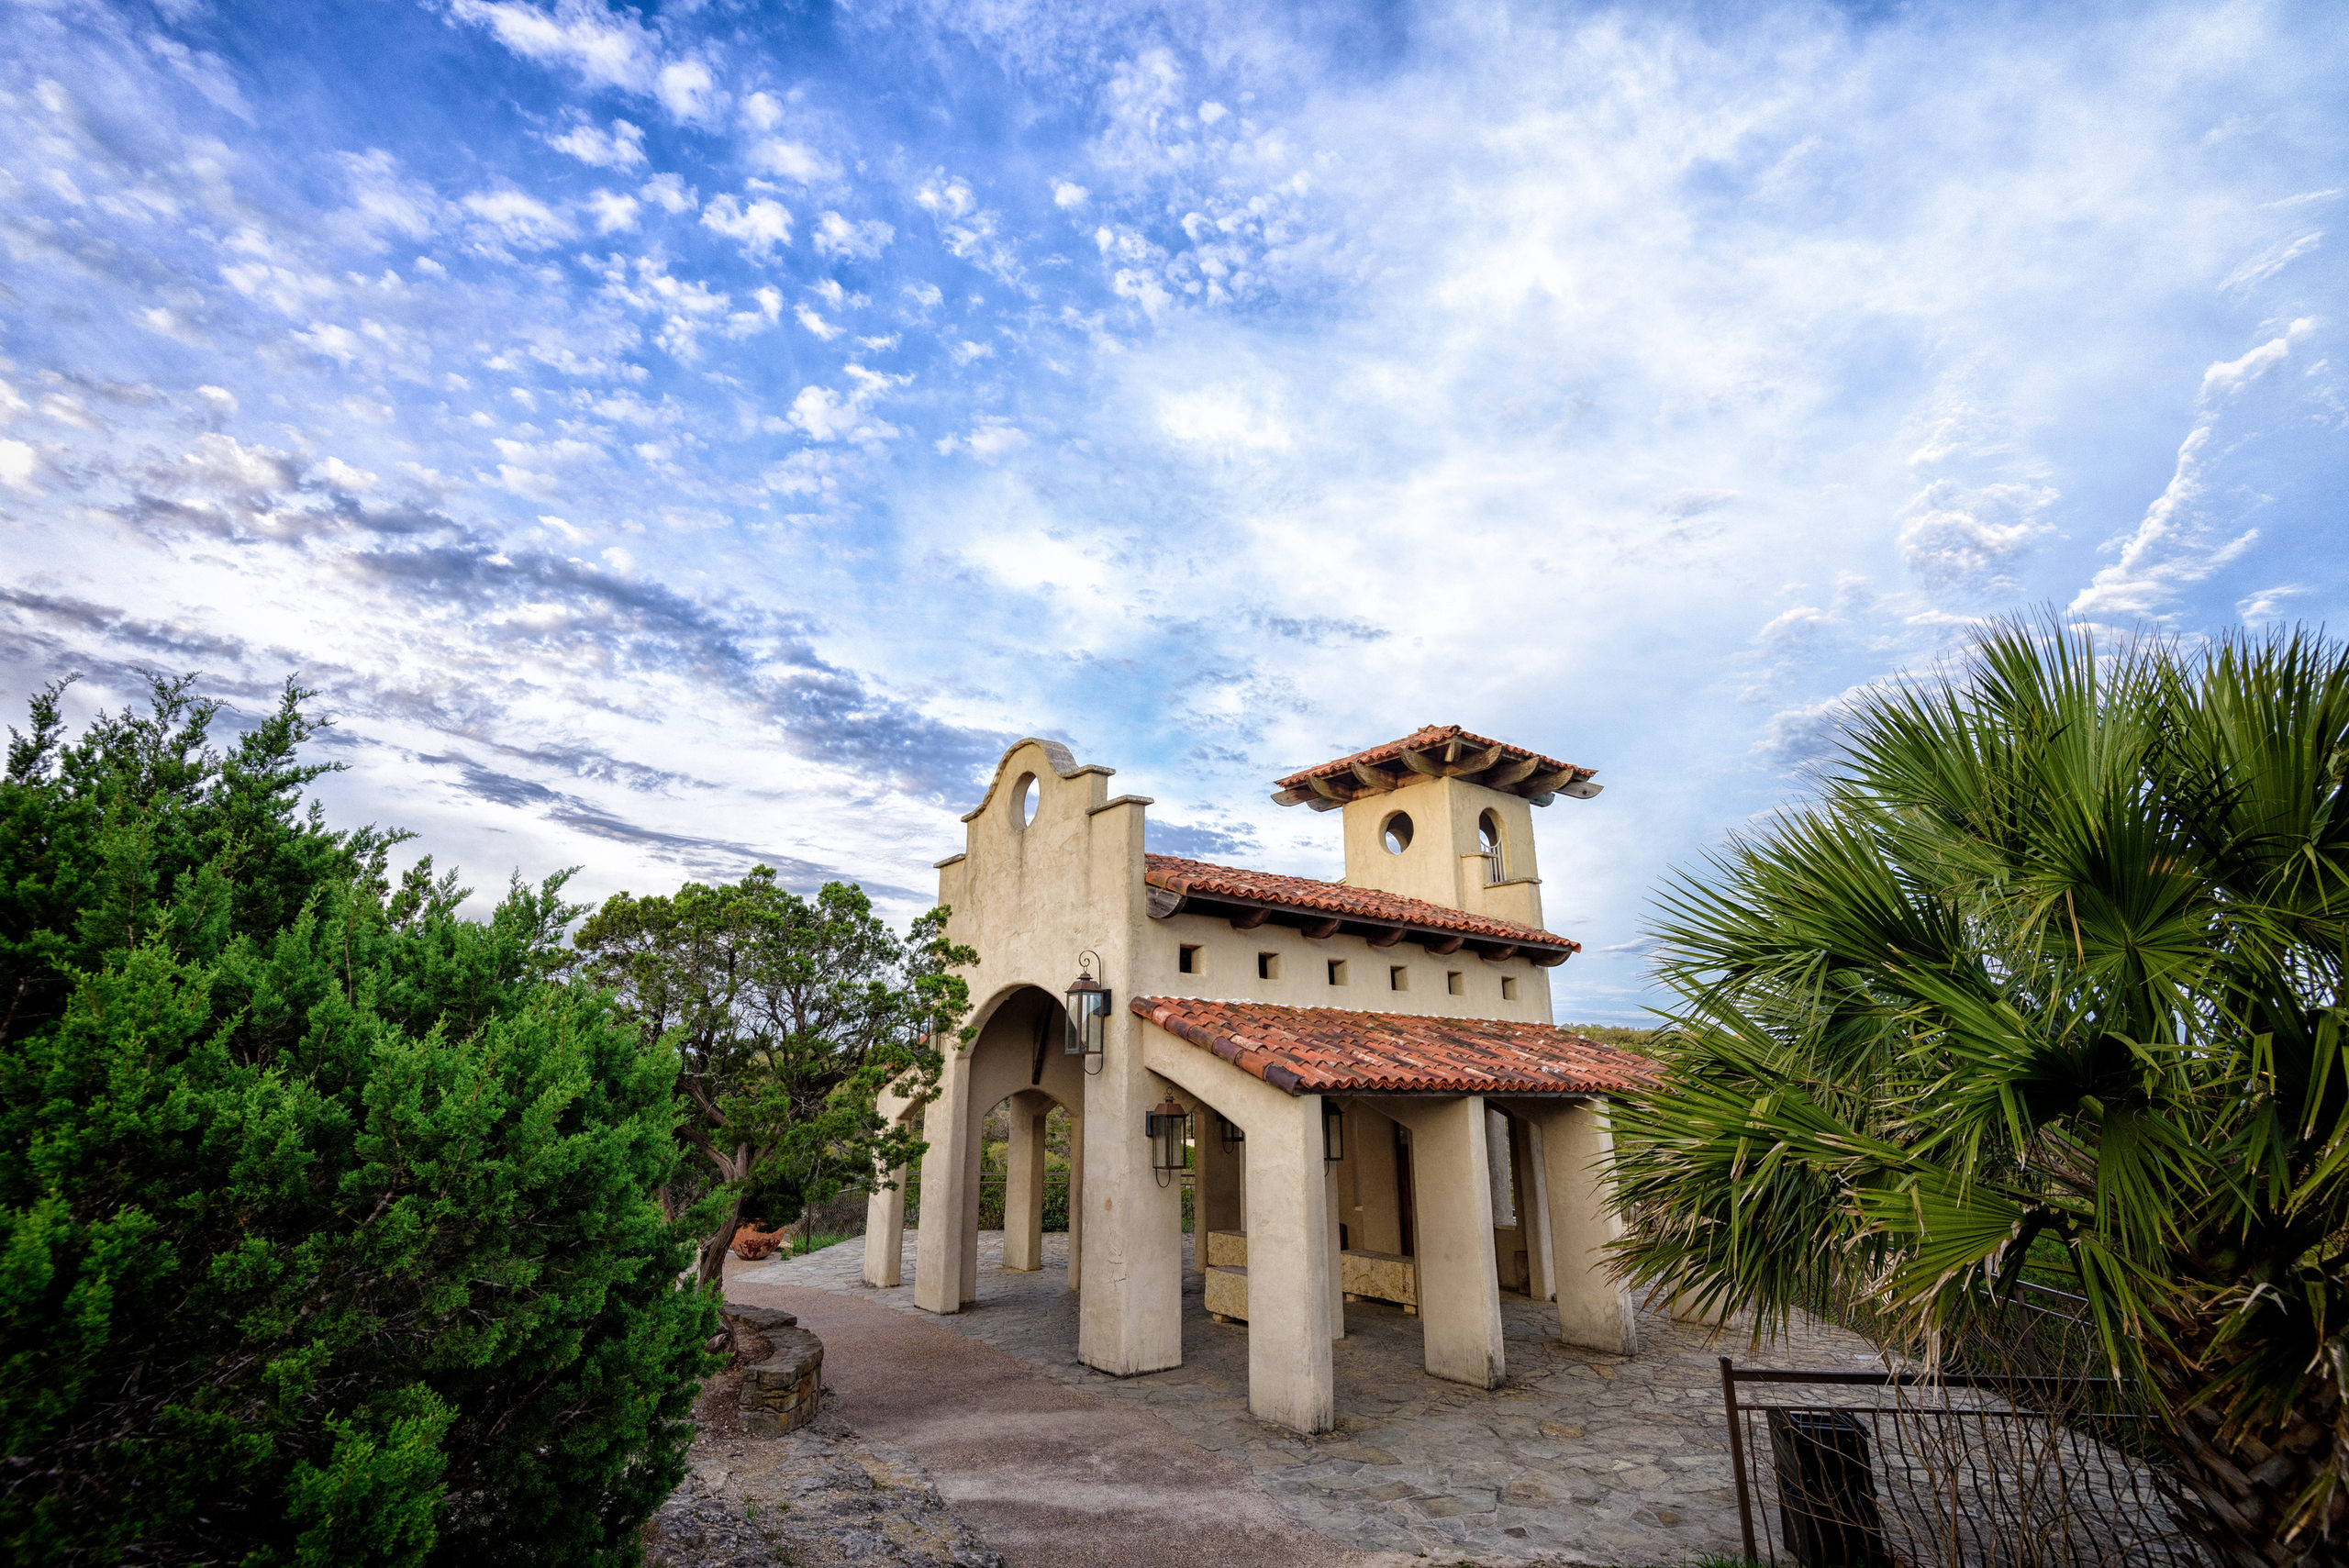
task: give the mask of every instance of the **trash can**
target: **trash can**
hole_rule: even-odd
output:
[[[1849,1412],[1823,1410],[1771,1410],[1768,1428],[1779,1506],[1783,1545],[1806,1568],[1889,1568],[1891,1558],[1886,1547],[1870,1462],[1867,1430],[1859,1418]]]

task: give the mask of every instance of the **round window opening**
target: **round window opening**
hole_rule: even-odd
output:
[[[1024,828],[1034,820],[1040,798],[1040,783],[1034,774],[1022,775],[1015,787],[1014,805],[1017,826]]]
[[[1408,849],[1411,841],[1413,829],[1410,818],[1403,812],[1396,812],[1387,818],[1382,829],[1382,842],[1389,854],[1400,855]]]
[[[1497,853],[1501,847],[1501,837],[1498,820],[1495,813],[1488,810],[1481,815],[1478,826],[1480,851],[1488,855]]]

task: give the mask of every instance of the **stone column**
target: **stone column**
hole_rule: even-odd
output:
[[[1010,1132],[1005,1207],[1003,1268],[1015,1272],[1032,1272],[1042,1268],[1042,1220],[1046,1141],[1045,1119],[1052,1101],[1044,1095],[1031,1091],[1012,1096],[1008,1108]]]
[[[1611,1136],[1604,1107],[1599,1102],[1520,1102],[1541,1130],[1547,1189],[1553,1275],[1562,1337],[1569,1344],[1625,1355],[1637,1354],[1638,1340],[1631,1296],[1608,1271],[1606,1247],[1623,1234],[1622,1223],[1612,1208],[1607,1166],[1611,1158]]]
[[[984,1166],[983,1120],[990,1106],[971,1103],[966,1111],[965,1159],[960,1232],[962,1305],[975,1305],[977,1298],[978,1222]],[[966,1095],[966,1099],[974,1101],[976,1096]]]
[[[971,1063],[967,1053],[949,1058],[936,1095],[925,1106],[924,1136],[929,1145],[921,1164],[922,1205],[917,1236],[915,1302],[919,1308],[937,1313],[955,1313],[971,1296],[964,1270],[964,1240],[972,1134],[968,1111]]]
[[[1250,1177],[1247,1190],[1249,1406],[1253,1417],[1307,1433],[1329,1430],[1334,1422],[1330,1303],[1338,1285],[1330,1276],[1335,1248],[1330,1211],[1333,1193],[1322,1156],[1319,1097],[1308,1095],[1296,1097],[1262,1095],[1264,1115],[1252,1116],[1248,1127]]]
[[[902,1282],[902,1259],[906,1184],[908,1176],[907,1167],[900,1165],[890,1173],[891,1187],[876,1188],[869,1195],[862,1278],[866,1284],[881,1288],[897,1287]]]
[[[1494,1242],[1491,1172],[1484,1100],[1478,1095],[1451,1101],[1385,1100],[1377,1107],[1409,1129],[1417,1231],[1416,1261],[1427,1370],[1433,1376],[1490,1389],[1505,1379],[1505,1353]]]

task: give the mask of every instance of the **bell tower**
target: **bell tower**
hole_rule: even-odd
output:
[[[1343,812],[1346,884],[1535,927],[1543,925],[1531,810],[1562,795],[1585,800],[1600,793],[1592,770],[1467,732],[1457,726],[1430,726],[1397,740],[1279,779],[1275,803]]]

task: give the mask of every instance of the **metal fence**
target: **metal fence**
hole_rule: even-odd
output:
[[[1847,1373],[1740,1368],[1725,1356],[1720,1365],[1745,1554],[1757,1562],[1842,1568],[2217,1568],[2216,1561],[2177,1532],[2164,1499],[2145,1418],[2121,1408],[2116,1385],[2098,1378]]]

